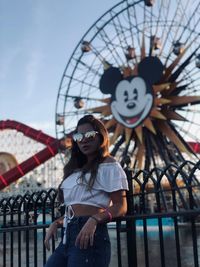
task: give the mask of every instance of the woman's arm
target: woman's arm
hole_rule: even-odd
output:
[[[46,234],[44,242],[45,246],[48,249],[46,250],[50,250],[50,246],[49,242],[51,238],[55,238],[56,240],[57,236],[57,228],[61,225],[63,224],[63,220],[64,216],[61,217],[57,219],[53,222],[50,225]]]
[[[126,191],[124,190],[118,190],[120,191],[111,192],[110,195],[112,201],[112,205],[103,212],[95,215],[91,217],[93,217],[96,218],[98,223],[101,223],[110,221],[110,216],[112,216],[112,218],[123,216],[126,214],[127,210]]]
[[[109,207],[109,208],[102,212],[94,215],[90,217],[81,230],[78,235],[76,239],[76,245],[81,247],[80,248],[86,249],[90,243],[91,247],[93,244],[94,238],[94,234],[98,223],[103,223],[108,222],[113,218],[119,217],[125,215],[127,211],[127,207],[126,194],[125,190],[120,190],[110,193],[110,194],[112,202],[112,206]]]

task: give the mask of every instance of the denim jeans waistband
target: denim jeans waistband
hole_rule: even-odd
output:
[[[90,216],[77,216],[73,217],[70,221],[69,224],[75,224],[84,223],[88,220]]]

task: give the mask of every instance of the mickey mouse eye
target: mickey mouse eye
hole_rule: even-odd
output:
[[[128,92],[126,91],[124,91],[124,98],[125,96],[124,101],[127,102],[128,100]]]
[[[133,90],[133,99],[136,100],[138,99],[138,91],[135,87]]]

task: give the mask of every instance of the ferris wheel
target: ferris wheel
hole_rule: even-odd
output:
[[[77,122],[83,115],[91,113],[101,119],[105,124],[110,136],[110,145],[111,154],[122,160],[125,155],[130,155],[133,166],[138,169],[144,168],[148,169],[155,166],[165,165],[170,162],[179,163],[184,159],[185,155],[193,157],[193,161],[196,157],[187,141],[198,142],[199,138],[198,134],[200,127],[199,119],[200,115],[200,34],[200,2],[196,0],[124,0],[115,5],[104,14],[91,26],[78,43],[67,64],[62,77],[57,98],[56,113],[56,128],[57,138],[64,138],[72,132]]]

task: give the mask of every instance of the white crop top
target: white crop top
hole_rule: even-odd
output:
[[[99,164],[97,175],[94,184],[90,190],[88,189],[87,185],[87,181],[89,181],[90,173],[86,173],[84,178],[81,182],[80,175],[81,177],[81,171],[74,172],[66,179],[65,179],[61,185],[61,189],[63,190],[64,198],[64,202],[66,206],[77,204],[85,204],[94,206],[98,207],[105,208],[111,205],[111,201],[109,193],[120,190],[128,190],[128,185],[126,175],[120,164],[117,162],[111,162],[107,163],[103,163]]]

